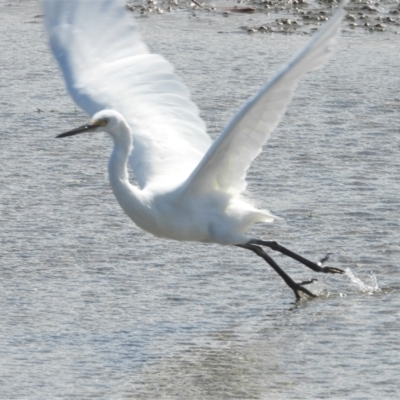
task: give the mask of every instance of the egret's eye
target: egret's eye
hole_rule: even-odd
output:
[[[107,118],[104,118],[100,119],[96,121],[96,125],[99,126],[103,127],[107,125],[109,121],[109,119]]]

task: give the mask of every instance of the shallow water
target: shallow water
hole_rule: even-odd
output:
[[[249,187],[259,205],[282,217],[284,221],[258,227],[253,234],[277,240],[314,261],[331,252],[329,264],[348,270],[345,276],[319,276],[285,257],[273,255],[280,265],[298,281],[319,277],[313,288],[321,297],[295,304],[293,295],[278,276],[251,253],[239,249],[160,240],[138,230],[121,211],[108,187],[106,166],[112,143],[105,135],[90,135],[72,140],[54,140],[54,136],[87,120],[67,96],[61,77],[48,50],[37,2],[0,2],[1,203],[0,334],[0,399],[76,398],[133,399],[302,399],[306,398],[393,399],[399,395],[400,339],[399,253],[400,165],[399,39],[398,35],[343,32],[338,52],[325,68],[308,75],[301,83],[286,116],[250,172]],[[215,17],[190,18],[186,13],[166,18],[143,18],[138,21],[149,46],[172,61],[191,89],[213,136],[218,133],[234,111],[308,38],[298,35],[248,35],[241,33],[217,34],[226,19]]]

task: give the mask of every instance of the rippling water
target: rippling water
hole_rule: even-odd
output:
[[[319,276],[313,288],[321,297],[295,304],[293,295],[277,274],[250,252],[234,248],[159,240],[138,230],[122,212],[109,189],[106,166],[112,143],[106,135],[90,135],[69,140],[54,140],[54,136],[87,120],[67,96],[61,76],[48,50],[36,1],[14,2],[9,6],[3,0],[0,4],[1,227],[0,312],[0,399],[102,398],[107,399],[302,399],[306,398],[393,399],[399,394],[400,340],[399,256],[400,164],[399,36],[387,34],[343,33],[339,50],[327,67],[308,75],[302,82],[284,120],[251,169],[249,187],[259,205],[282,217],[284,221],[258,227],[254,234],[279,241],[314,261],[331,252],[330,264],[347,270],[345,276]],[[217,134],[235,110],[307,39],[302,36],[227,34],[217,33],[228,20],[209,16],[194,18],[184,14],[169,18],[151,17],[139,21],[149,47],[169,57],[190,87],[213,136]],[[317,274],[278,254],[274,258],[299,282]]]

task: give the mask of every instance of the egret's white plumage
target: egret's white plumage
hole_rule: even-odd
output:
[[[45,21],[52,50],[63,72],[68,90],[75,102],[91,116],[104,109],[117,110],[125,119],[131,128],[134,139],[134,149],[130,158],[130,163],[140,188],[165,180],[177,182],[187,178],[187,174],[195,168],[212,143],[197,107],[190,99],[190,94],[188,89],[174,72],[173,66],[161,56],[150,52],[140,36],[131,14],[125,9],[123,0],[44,0]]]
[[[253,241],[245,232],[257,222],[269,222],[276,218],[267,211],[257,209],[242,196],[246,186],[246,172],[281,119],[301,77],[311,70],[322,66],[333,52],[333,46],[344,13],[343,3],[331,19],[288,64],[283,67],[233,118],[216,141],[212,143],[198,109],[190,99],[189,91],[176,74],[172,65],[161,56],[150,53],[140,36],[132,16],[126,11],[122,0],[44,0],[45,22],[53,52],[62,70],[69,91],[75,102],[93,118],[89,124],[61,136],[96,130],[108,132],[114,140],[114,149],[110,159],[109,172],[112,189],[121,206],[137,225],[157,236],[180,240],[208,242],[246,246]],[[129,184],[127,168],[128,159],[139,186]]]

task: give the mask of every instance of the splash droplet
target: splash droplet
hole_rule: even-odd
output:
[[[371,295],[375,293],[376,292],[380,292],[381,290],[379,287],[378,281],[376,276],[371,270],[370,274],[362,279],[355,275],[353,273],[350,269],[351,268],[347,268],[345,272],[345,275],[349,277],[352,285],[353,286],[363,293],[371,294]]]

